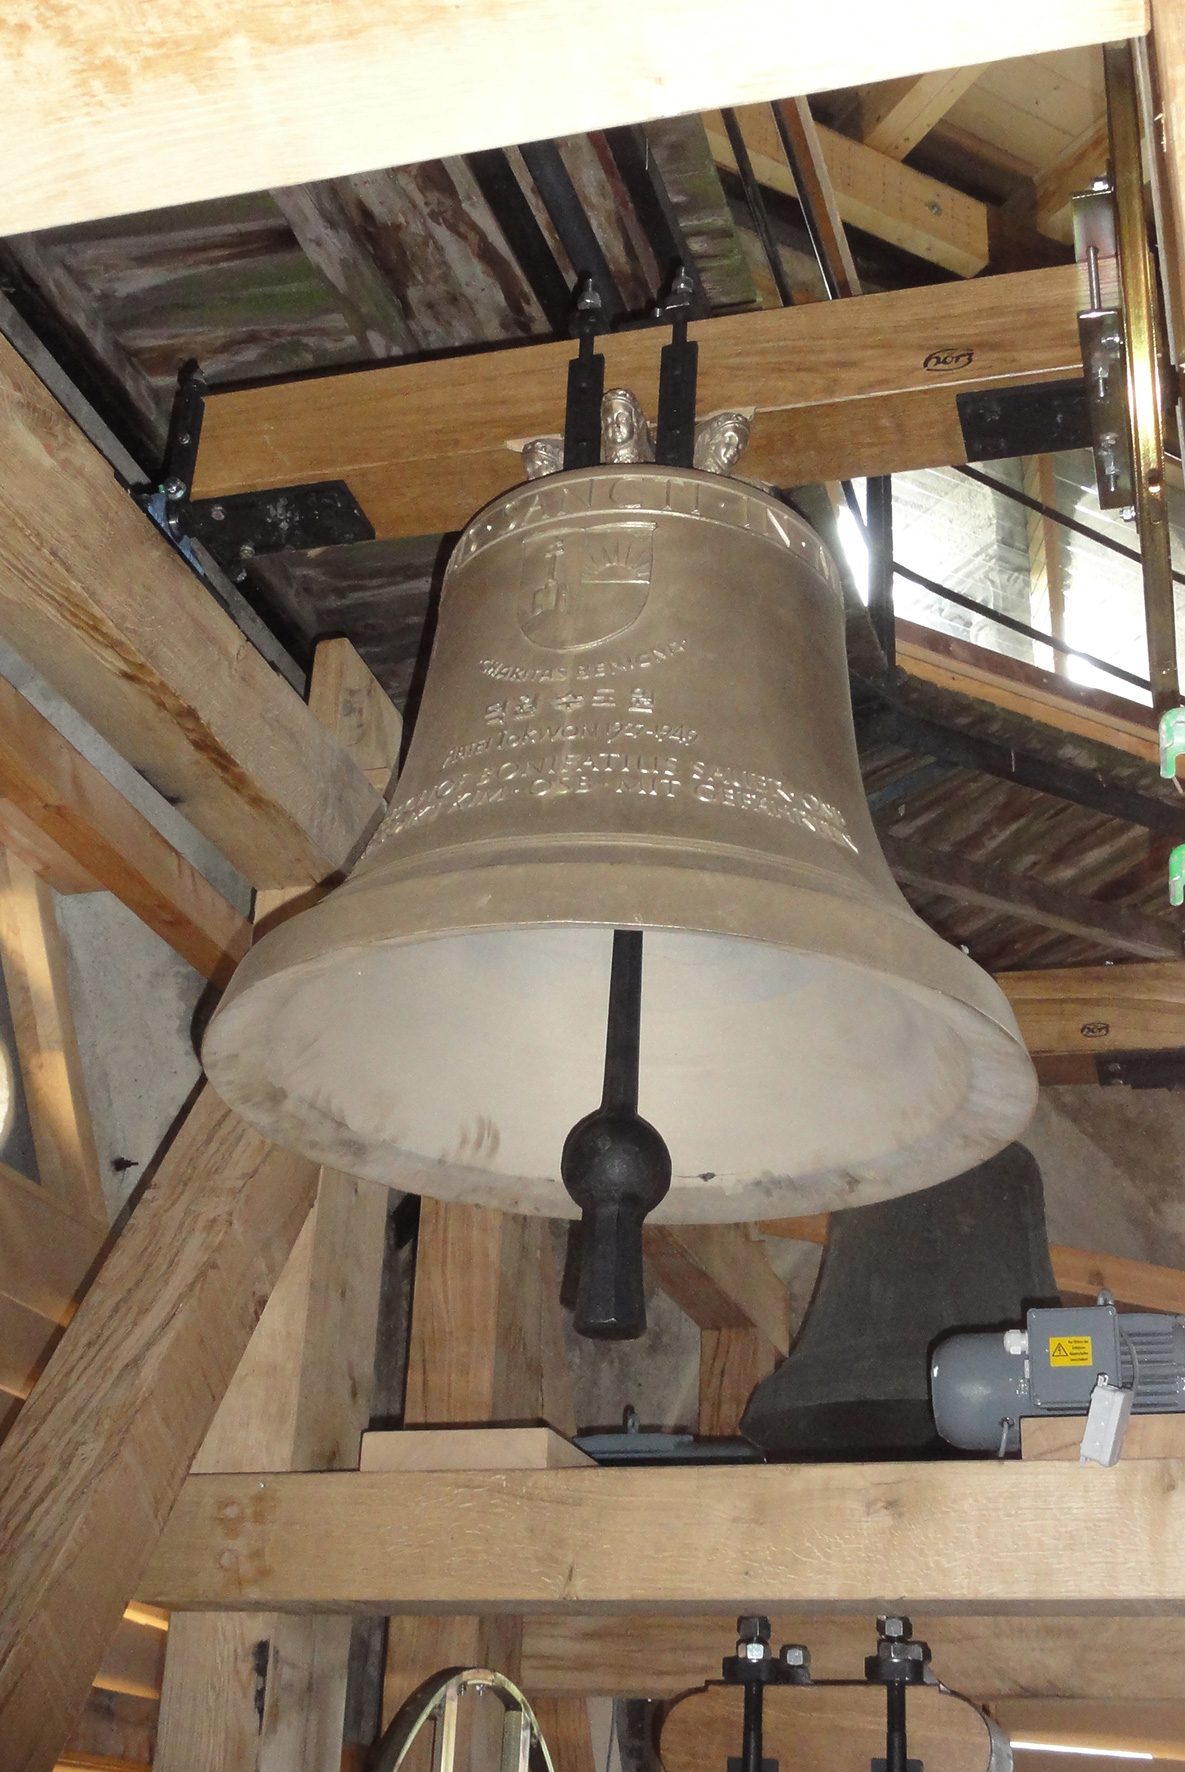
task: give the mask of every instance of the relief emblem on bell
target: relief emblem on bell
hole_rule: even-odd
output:
[[[575,652],[598,646],[627,632],[640,617],[648,600],[653,571],[654,523],[616,523],[525,535],[522,542],[521,591],[518,622],[523,634],[533,645],[554,652]]]

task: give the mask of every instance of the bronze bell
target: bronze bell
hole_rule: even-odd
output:
[[[627,464],[554,474],[499,497],[466,528],[448,568],[422,707],[396,801],[349,881],[263,938],[242,963],[204,1039],[205,1068],[221,1096],[274,1139],[328,1164],[426,1194],[519,1212],[574,1216],[558,1172],[565,1136],[600,1096],[613,930],[646,930],[637,1106],[669,1146],[674,1178],[656,1219],[729,1222],[876,1201],[938,1182],[1000,1149],[1028,1122],[1036,1079],[1007,1002],[993,979],[914,916],[892,880],[866,809],[851,721],[839,576],[818,535],[775,498],[743,482],[682,468]]]

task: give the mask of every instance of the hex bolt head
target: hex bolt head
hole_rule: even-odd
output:
[[[912,1637],[912,1624],[910,1619],[902,1615],[878,1617],[877,1622],[878,1635],[885,1639],[896,1640]]]
[[[767,1645],[751,1639],[741,1639],[737,1645],[737,1651],[738,1657],[750,1662],[759,1662],[765,1659],[767,1652]]]
[[[810,1655],[809,1650],[806,1646],[799,1644],[787,1644],[782,1646],[779,1655],[779,1659],[782,1665],[788,1667],[810,1667]]]
[[[769,1618],[759,1615],[739,1617],[737,1621],[737,1633],[739,1638],[746,1640],[754,1640],[765,1643],[769,1642],[771,1631]]]
[[[185,498],[188,490],[186,482],[177,476],[170,476],[164,483],[163,490],[167,498],[172,501],[178,501]]]

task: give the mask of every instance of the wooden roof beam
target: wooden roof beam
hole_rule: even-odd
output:
[[[146,43],[138,15],[112,0],[92,0],[84,6],[7,20],[0,57],[0,100],[14,150],[0,210],[0,236],[142,209],[147,199],[145,143],[151,142],[151,191],[177,204],[734,104],[826,90],[1144,33],[1148,0],[999,0],[991,7],[952,6],[936,12],[928,0],[903,0],[888,14],[879,0],[852,0],[830,8],[805,0],[739,0],[733,6],[658,0],[644,11],[618,3],[605,8],[594,32],[566,0],[541,0],[530,8],[433,0],[414,9],[377,10],[366,0],[264,0],[247,8],[203,0],[156,20]]]
[[[961,905],[984,909],[1066,934],[1143,959],[1181,961],[1181,936],[1168,916],[1159,917],[1132,905],[1094,900],[1034,873],[1018,874],[996,864],[970,859],[945,849],[941,854],[889,832],[880,833],[881,847],[898,883]]]
[[[966,278],[984,269],[989,257],[987,205],[903,164],[881,150],[815,124],[842,221]],[[794,181],[782,151],[770,106],[742,107],[737,113],[758,183],[792,197],[797,196]],[[709,144],[717,166],[735,172],[736,159],[718,112],[705,116]]]
[[[964,390],[1062,378],[1081,373],[1073,266],[706,320],[690,329],[700,343],[699,403],[701,410],[740,406],[756,411],[745,471],[784,486],[960,462],[966,457],[954,396]],[[381,538],[442,533],[461,527],[483,503],[522,479],[521,463],[509,441],[560,430],[570,346],[565,342],[373,369],[212,395],[207,406],[194,492],[204,497],[295,482],[346,478]],[[609,385],[630,385],[649,411],[656,409],[659,339],[644,331],[609,335],[601,341]],[[953,366],[926,367],[932,352],[955,347],[967,357]]]
[[[980,76],[982,63],[958,68],[932,71],[916,76],[902,78],[860,91],[860,137],[865,145],[900,161],[935,127]]]

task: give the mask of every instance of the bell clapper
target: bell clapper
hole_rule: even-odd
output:
[[[615,930],[609,992],[603,1092],[600,1106],[577,1123],[566,1137],[561,1158],[561,1174],[566,1190],[582,1211],[580,1274],[574,1321],[578,1333],[596,1339],[636,1339],[646,1331],[646,1317],[643,1284],[642,1227],[645,1216],[664,1199],[671,1183],[672,1163],[664,1138],[637,1111],[640,1043],[643,937],[641,930]]]

